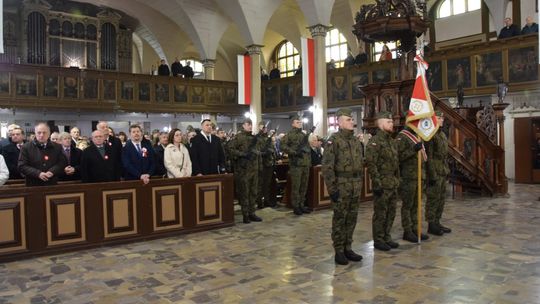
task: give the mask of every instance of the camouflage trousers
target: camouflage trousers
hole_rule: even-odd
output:
[[[257,206],[263,206],[263,197],[264,199],[264,206],[272,206],[275,204],[276,198],[271,196],[271,184],[273,175],[274,167],[272,166],[264,166],[259,169],[258,183]]]
[[[306,166],[292,166],[289,168],[289,172],[291,184],[291,204],[293,208],[298,208],[304,205],[306,198],[306,193],[308,184],[309,176],[309,171],[310,167]]]
[[[400,181],[399,194],[402,201],[401,214],[401,219],[402,225],[404,232],[416,232],[418,223],[418,184],[416,179],[408,179]],[[424,191],[425,191],[424,183],[422,184]]]
[[[395,189],[384,189],[383,195],[378,196],[374,195],[374,212],[372,221],[372,225],[373,241],[388,241],[392,240],[390,234],[396,212],[397,190]]]
[[[258,170],[243,170],[237,169],[234,174],[235,178],[235,187],[242,213],[245,216],[252,215],[255,211],[255,205],[257,197],[257,192]]]
[[[334,249],[337,251],[342,251],[345,249],[351,249],[351,245],[353,241],[353,235],[356,225],[362,186],[362,178],[338,178],[338,182],[339,198],[337,202],[332,202],[333,212],[332,227],[332,231],[331,235]]]
[[[446,193],[446,178],[438,178],[431,181],[435,184],[427,187],[426,217],[427,223],[439,223],[444,209]]]

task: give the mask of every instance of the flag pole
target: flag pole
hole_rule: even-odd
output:
[[[422,172],[421,168],[422,162],[421,148],[417,153],[417,168],[418,166],[417,183],[418,187],[417,188],[418,193],[417,198],[418,196],[417,209],[417,230],[418,244],[422,243],[421,242],[422,224]],[[420,137],[418,137],[419,142],[421,141]]]

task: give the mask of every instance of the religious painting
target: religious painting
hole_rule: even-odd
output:
[[[81,90],[83,93],[85,99],[97,99],[98,93],[98,80],[93,78],[84,78],[82,82],[82,86]]]
[[[192,103],[196,103],[201,104],[205,102],[204,93],[204,87],[198,86],[193,86],[192,89],[192,95],[191,97]]]
[[[351,78],[351,83],[352,99],[360,99],[366,97],[363,93],[362,88],[368,85],[369,81],[369,76],[368,72],[358,72],[354,74],[353,74]]]
[[[16,93],[17,95],[26,96],[37,96],[37,76],[35,75],[20,74],[16,74],[15,78],[16,86]]]
[[[64,86],[63,90],[64,98],[78,98],[78,80],[76,77],[72,77],[66,76],[68,77],[64,77]]]
[[[294,88],[292,84],[282,84],[281,87],[281,92],[280,105],[281,107],[285,107],[294,105]]]
[[[296,82],[295,85],[295,89],[296,95],[295,93],[296,99],[296,105],[304,105],[312,103],[312,97],[308,96],[303,96],[303,89],[302,82]]]
[[[498,83],[499,78],[503,79],[502,78],[502,54],[499,52],[495,53],[491,53],[476,55],[474,56],[476,65],[477,86],[483,86],[494,85]]]
[[[390,69],[385,69],[383,70],[377,70],[373,71],[372,77],[373,79],[373,83],[383,83],[390,82],[391,80],[391,73]]]
[[[236,94],[236,89],[234,88],[223,88],[224,92],[224,103],[227,104],[235,104],[237,103]]]
[[[335,101],[342,101],[347,100],[347,76],[345,75],[335,75],[332,77],[331,86],[331,92],[332,100]]]
[[[9,94],[10,88],[10,77],[9,72],[0,72],[0,94]]]
[[[366,112],[365,117],[368,118],[374,118],[375,114],[377,111],[377,107],[375,99],[371,98],[373,99],[365,99],[365,107],[364,107]]]
[[[442,62],[440,61],[429,62],[429,67],[426,72],[426,78],[429,90],[432,91],[440,91],[443,89],[442,86]]]
[[[155,87],[155,98],[157,102],[169,102],[169,85],[167,84],[157,84],[156,82]]]
[[[132,81],[122,81],[121,84],[121,97],[123,100],[127,100],[132,101],[134,97],[134,93],[135,83]]]
[[[187,86],[182,84],[175,84],[174,87],[174,101],[177,102],[183,103],[187,103]]]
[[[460,85],[465,88],[466,87],[471,87],[471,66],[469,57],[462,58],[449,59],[447,62],[447,69],[448,89],[456,89]]]
[[[141,101],[146,102],[150,101],[150,84],[146,82],[140,82],[138,88],[138,100]]]
[[[52,76],[44,75],[43,78],[43,91],[42,95],[45,97],[52,97],[57,98],[58,96],[58,76]]]
[[[530,47],[521,48],[515,49],[510,49],[509,52],[508,65],[509,63],[509,82],[517,82],[536,81],[538,78],[538,57],[534,47],[532,46]]]
[[[207,89],[208,103],[219,104],[221,103],[221,90],[220,88],[212,87],[208,87]]]
[[[104,79],[103,82],[103,89],[104,87],[103,98],[105,100],[116,100],[116,81],[114,80],[108,80]]]
[[[380,101],[380,111],[387,111],[393,114],[395,114],[395,112],[397,108],[394,103],[396,101],[397,103],[397,100],[394,100],[394,96],[391,95],[393,94],[384,94],[386,95],[382,95]]]
[[[277,107],[278,103],[278,86],[274,85],[270,85],[272,86],[263,86],[264,94],[264,104],[265,108],[273,108]]]

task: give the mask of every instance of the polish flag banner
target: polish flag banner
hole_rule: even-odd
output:
[[[251,101],[251,59],[249,55],[238,55],[238,104],[250,105]]]
[[[412,129],[419,136],[425,141],[429,141],[435,134],[439,128],[436,116],[434,112],[426,79],[426,71],[430,65],[419,55],[414,58],[417,64],[417,73],[406,119],[406,125]]]
[[[315,96],[315,49],[314,40],[309,38],[301,37],[301,46],[302,52],[301,56],[302,64],[302,76],[303,96]]]

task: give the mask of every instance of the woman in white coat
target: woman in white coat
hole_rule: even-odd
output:
[[[192,165],[188,150],[182,143],[182,132],[176,128],[171,130],[168,136],[168,141],[169,143],[165,149],[164,154],[164,164],[167,171],[167,176],[170,178],[189,177],[192,173]]]

